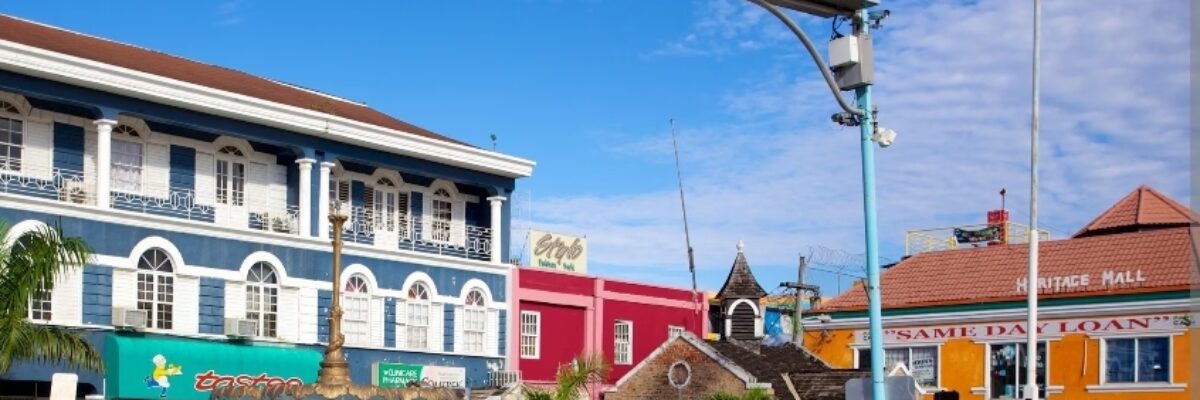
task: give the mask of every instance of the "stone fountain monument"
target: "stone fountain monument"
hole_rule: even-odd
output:
[[[347,211],[339,202],[332,209],[329,218],[333,226],[332,303],[328,317],[329,341],[324,352],[324,357],[319,366],[317,383],[308,385],[238,386],[225,386],[213,389],[210,400],[253,400],[266,399],[289,400],[322,400],[327,399],[350,400],[460,400],[463,396],[458,391],[447,388],[412,387],[400,388],[386,388],[370,385],[353,384],[349,371],[349,365],[342,352],[344,336],[341,332],[341,319],[343,311],[340,305],[340,279],[341,271],[342,229],[348,218]]]

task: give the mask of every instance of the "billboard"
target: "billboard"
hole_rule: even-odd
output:
[[[529,257],[531,266],[572,272],[587,273],[587,245],[585,237],[570,236],[536,230],[530,230],[528,247],[530,252]]]
[[[304,385],[314,383],[322,356],[319,351],[285,345],[246,343],[231,343],[220,341],[110,334],[106,339],[104,350],[106,391],[110,398],[135,399],[208,399],[214,389],[224,386]]]

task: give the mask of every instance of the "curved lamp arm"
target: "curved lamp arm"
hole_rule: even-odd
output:
[[[847,102],[841,95],[835,82],[830,70],[809,38],[802,29],[797,26],[790,18],[776,7],[765,0],[749,0],[753,3],[765,9],[782,21],[797,37],[803,44],[808,51],[814,61],[818,66],[831,92],[836,99],[841,108],[847,112],[857,116],[865,115],[863,110],[855,107]]]

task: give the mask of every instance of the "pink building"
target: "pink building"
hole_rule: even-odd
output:
[[[707,321],[708,306],[704,292],[695,293],[695,299],[691,290],[656,286],[546,269],[525,267],[513,270],[511,308],[512,320],[509,341],[508,368],[520,371],[524,382],[533,385],[553,382],[558,366],[570,362],[580,355],[600,352],[613,367],[606,383],[616,382],[670,337],[673,332],[689,331],[701,337],[708,331]]]

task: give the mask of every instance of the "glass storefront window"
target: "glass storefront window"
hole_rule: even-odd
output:
[[[938,388],[938,348],[934,346],[924,346],[922,347],[887,348],[884,355],[885,361],[885,372],[890,372],[898,363],[903,363],[920,386],[929,389]],[[859,368],[870,368],[870,349],[859,349],[858,354],[859,360],[858,364]]]
[[[1028,379],[1026,372],[1026,357],[1027,345],[1023,343],[1004,343],[989,345],[990,364],[989,369],[990,385],[988,391],[990,399],[1011,399],[1026,398],[1023,395]],[[1037,345],[1037,364],[1038,376],[1034,379],[1039,389],[1039,398],[1045,398],[1047,366],[1046,345],[1043,341]]]
[[[1170,345],[1168,337],[1150,337],[1146,338],[1105,339],[1105,382],[1112,383],[1170,382]]]

